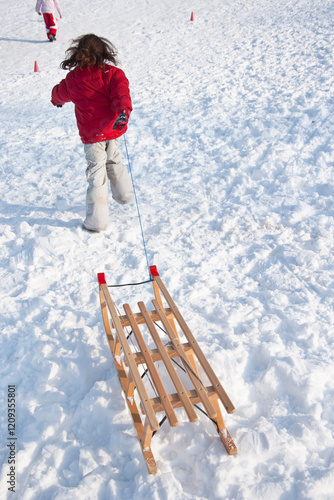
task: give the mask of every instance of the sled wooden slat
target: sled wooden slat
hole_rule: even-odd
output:
[[[169,394],[169,399],[171,404],[173,408],[179,408],[183,406],[182,402],[179,397],[177,393]],[[200,398],[195,390],[188,390],[187,394],[190,400],[193,405],[198,404],[201,402]],[[151,403],[153,408],[155,412],[159,412],[163,411],[163,407],[158,397],[154,398],[151,398]],[[207,386],[206,389],[209,397],[212,401],[218,398],[218,395],[216,394],[215,389],[211,386]]]
[[[181,328],[185,336],[192,347],[194,352],[198,359],[203,369],[219,395],[222,402],[228,414],[229,413],[234,413],[235,409],[233,405],[210,365],[181,314],[162,281],[160,277],[156,277],[155,281],[166,300]]]
[[[161,360],[161,356],[158,350],[159,349],[149,349],[149,352],[154,362],[159,361]],[[175,350],[173,346],[169,345],[165,345],[165,350],[167,351],[170,358],[178,357],[178,353]],[[133,353],[134,358],[137,364],[137,365],[145,363],[145,359],[140,351],[136,352],[138,353]],[[187,354],[190,350],[192,353],[192,349],[189,344],[189,343],[183,343],[182,345],[184,350]]]
[[[210,418],[216,418],[217,414],[211,402],[210,401],[204,386],[197,376],[189,362],[183,349],[178,336],[176,338],[173,330],[164,314],[163,308],[160,305],[157,300],[153,299],[152,302],[157,311],[161,321],[169,337],[171,342],[179,356],[187,373],[193,384],[198,395]]]
[[[168,395],[162,382],[156,367],[147,347],[146,343],[136,322],[133,312],[128,304],[124,304],[124,309],[130,325],[135,336],[139,347],[140,348],[146,364],[158,393],[163,406],[166,413],[167,418],[171,426],[177,426],[179,422],[178,421],[172,406],[169,400]]]
[[[183,404],[185,410],[190,421],[194,422],[198,420],[198,417],[187,395],[186,390],[183,385],[172,363],[170,358],[165,350],[164,346],[154,324],[151,319],[145,306],[144,302],[139,302],[138,305],[141,312],[145,318],[147,326],[154,341],[161,355],[163,361],[173,384]]]
[[[150,404],[148,395],[146,389],[139,373],[128,342],[126,336],[122,327],[115,307],[108,291],[107,285],[102,285],[101,287],[104,295],[117,332],[117,335],[123,350],[124,355],[127,361],[128,366],[131,372],[132,377],[140,396],[141,401],[144,407],[146,415],[153,431],[159,429],[159,424]]]
[[[175,410],[182,407],[191,423],[199,420],[195,409],[198,405],[202,405],[207,415],[215,424],[222,442],[230,455],[237,453],[237,449],[225,425],[221,411],[220,404],[231,414],[235,411],[234,407],[189,328],[153,265],[150,269],[154,295],[152,310],[148,310],[143,301],[138,302],[139,312],[134,312],[128,304],[123,304],[125,314],[119,314],[115,304],[112,299],[103,273],[98,274],[99,292],[103,324],[128,408],[129,408],[149,473],[157,473],[157,468],[151,448],[152,437],[162,424],[157,421],[157,414],[163,412],[169,423],[171,427],[176,427],[179,423]],[[206,386],[202,380],[199,367],[206,376]],[[175,388],[176,392],[169,394],[166,386]],[[153,390],[155,397],[149,397]]]
[[[138,325],[146,323],[141,313],[133,313],[135,320]],[[123,315],[119,317],[122,325],[123,327],[130,326],[129,321],[127,317],[127,315]],[[159,320],[159,317],[156,311],[153,310],[148,312],[153,322]],[[172,311],[168,308],[164,311],[168,319],[173,318],[174,316]]]

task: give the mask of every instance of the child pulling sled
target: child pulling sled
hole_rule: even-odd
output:
[[[75,39],[70,48],[65,52],[69,55],[61,64],[61,68],[70,70],[65,79],[53,88],[51,99],[52,104],[59,107],[68,102],[73,102],[75,106],[75,113],[80,136],[83,143],[87,163],[86,176],[88,183],[86,199],[86,217],[83,226],[88,230],[98,232],[107,229],[109,216],[108,199],[108,178],[109,180],[113,199],[122,205],[131,202],[134,196],[131,179],[122,161],[121,154],[119,147],[120,138],[127,128],[127,124],[132,107],[129,89],[129,83],[123,71],[116,67],[118,63],[116,49],[107,39],[99,37],[93,34],[88,34]]]

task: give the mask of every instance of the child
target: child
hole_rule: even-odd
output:
[[[58,0],[37,0],[36,7],[36,11],[40,16],[42,11],[44,19],[46,30],[47,36],[50,42],[52,42],[56,40],[57,27],[56,22],[54,14],[56,8],[58,12],[61,19],[62,17],[61,9]]]
[[[83,227],[88,230],[98,232],[107,228],[109,215],[108,204],[108,178],[110,182],[113,199],[122,205],[131,202],[134,196],[131,180],[126,168],[122,162],[121,154],[118,148],[121,135],[127,130],[127,124],[132,107],[128,81],[123,71],[116,67],[118,63],[116,49],[107,39],[99,37],[93,34],[88,34],[75,39],[70,47],[65,53],[69,55],[61,64],[62,69],[72,69],[62,81],[53,88],[51,99],[53,105],[60,107],[67,102],[73,102],[75,106],[75,113],[80,136],[84,146],[85,155],[88,165],[86,171],[88,186],[86,198],[86,217]]]

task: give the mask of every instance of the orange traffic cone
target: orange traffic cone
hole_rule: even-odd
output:
[[[191,14],[190,21],[194,21],[194,16],[192,11]]]
[[[39,67],[37,61],[35,61],[34,66],[34,72],[40,72]]]

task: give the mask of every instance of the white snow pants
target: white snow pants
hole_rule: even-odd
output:
[[[85,155],[87,162],[86,177],[89,185],[87,190],[86,201],[86,218],[83,225],[88,229],[95,231],[105,230],[108,225],[109,216],[108,197],[108,178],[109,180],[113,199],[122,205],[133,201],[134,193],[130,177],[126,168],[123,164],[119,147],[120,138],[117,139],[89,144],[84,144]]]

